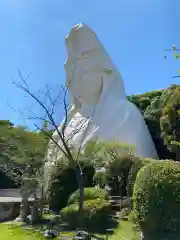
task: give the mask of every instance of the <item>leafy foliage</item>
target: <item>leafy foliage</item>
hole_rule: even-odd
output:
[[[108,217],[110,210],[110,204],[107,200],[99,199],[95,199],[93,200],[89,200],[84,202],[84,210],[83,219],[84,225],[87,229],[92,231],[96,230],[100,231],[101,229],[102,231],[106,229],[108,224]],[[73,229],[74,229],[79,226],[78,225],[79,210],[77,202],[64,208],[60,211],[61,220],[67,223],[68,223],[69,227]]]
[[[133,96],[128,96],[127,99],[132,102],[141,110],[142,114],[144,113],[144,112],[151,103],[151,102],[153,99],[161,96],[163,92],[163,90],[159,90],[157,91],[153,91],[142,94],[132,95]]]
[[[160,123],[162,134],[164,141],[164,143],[171,152],[175,153],[176,157],[176,159],[180,161],[180,149],[179,145],[180,139],[180,86],[176,86],[173,90],[172,94],[169,97],[163,109],[161,118],[160,119]]]
[[[18,181],[16,181],[16,177],[15,175],[14,177],[15,173],[10,171],[10,169],[8,172],[6,171],[2,168],[1,167],[0,174],[0,189],[15,188],[19,187]]]
[[[137,219],[146,239],[146,235],[149,239],[161,239],[164,237],[168,239],[173,239],[174,235],[179,236],[180,222],[180,163],[173,161],[157,161],[144,166],[139,172],[135,183],[133,196],[134,202],[134,210],[136,214]]]
[[[8,121],[2,121],[1,119],[0,124],[0,164],[1,172],[5,172],[1,176],[9,175],[13,182],[15,182],[18,186],[22,184],[22,179],[23,174],[32,174],[36,175],[38,169],[42,166],[44,159],[45,151],[47,144],[47,140],[41,132],[32,132],[22,127],[18,126],[13,126],[13,124]],[[2,188],[6,187],[6,179],[2,180],[2,185],[1,183]]]
[[[128,96],[127,98],[138,106],[140,109],[148,126],[154,142],[160,159],[177,159],[179,155],[179,107],[179,85],[172,85],[167,89],[149,92],[142,94]],[[21,181],[21,176],[24,171],[27,171],[27,166],[31,166],[31,169],[38,167],[42,164],[42,160],[46,151],[46,147],[49,140],[47,136],[42,133],[47,130],[46,122],[42,125],[42,131],[38,132],[33,132],[21,126],[14,126],[9,120],[0,120],[0,160],[1,172],[7,173],[9,171],[8,176],[12,175],[13,181],[17,182]],[[102,144],[95,142],[88,143],[84,151],[84,157],[88,159],[91,153],[91,161],[97,166],[104,166],[109,160],[111,151],[115,152],[115,143],[112,143],[108,146],[102,146]],[[123,145],[122,149],[126,149],[127,151],[133,151],[133,149],[128,150],[129,149]],[[103,156],[104,148],[109,150]],[[176,87],[178,89],[173,92]],[[50,135],[53,131],[49,131]]]
[[[127,183],[127,192],[128,196],[132,197],[133,193],[133,190],[137,175],[140,169],[147,164],[158,160],[148,159],[144,159],[136,158],[132,165],[132,166],[129,172]]]
[[[96,171],[96,172],[93,177],[93,181],[96,186],[97,184],[100,188],[104,188],[107,183],[107,173],[103,171]]]
[[[76,190],[77,190],[79,186],[78,183],[78,173],[79,169],[77,164],[72,164],[67,160],[69,159],[64,158],[57,162],[56,163],[53,167],[50,173],[50,181],[48,193],[49,196],[50,208],[56,212],[59,212],[59,210],[67,205],[68,199],[71,194]],[[84,178],[84,185],[85,187],[89,187],[93,186],[93,181],[94,169],[93,165],[89,162],[83,161],[81,164],[83,168]]]
[[[106,191],[100,188],[92,187],[90,188],[85,188],[84,191],[84,201],[96,199],[101,199],[108,200],[108,195]],[[68,201],[68,205],[69,204],[77,203],[79,200],[79,189],[75,191],[70,197]]]
[[[131,168],[134,163],[134,161],[138,158],[132,155],[117,155],[109,164],[107,167],[107,171],[108,181],[109,185],[113,191],[113,194],[117,194],[122,196],[126,196],[127,194],[126,185],[127,187],[128,177],[129,173]]]
[[[175,159],[176,156],[174,152],[169,149],[165,143],[164,145],[164,136],[162,133],[162,129],[160,125],[160,120],[163,114],[163,109],[166,104],[167,101],[173,92],[173,91],[178,85],[173,84],[175,85],[172,85],[167,89],[149,92],[142,94],[130,96],[128,96],[128,100],[129,100],[135,104],[141,111],[144,117],[146,123],[149,129],[151,135],[156,147],[156,149],[160,159]],[[149,104],[147,99],[147,98],[149,99]],[[174,111],[173,107],[171,111]]]

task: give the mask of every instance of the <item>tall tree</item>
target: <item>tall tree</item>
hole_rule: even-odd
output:
[[[53,95],[49,86],[46,86],[46,90],[41,99],[40,95],[40,91],[38,91],[38,94],[34,93],[29,87],[25,78],[19,72],[20,82],[13,82],[17,88],[21,90],[34,100],[36,104],[40,107],[43,112],[42,116],[36,114],[30,109],[31,116],[27,118],[35,122],[34,126],[39,130],[44,133],[44,134],[49,141],[49,148],[55,146],[61,153],[63,158],[67,158],[70,163],[78,165],[77,177],[79,184],[80,197],[79,206],[80,219],[82,219],[84,202],[84,181],[83,166],[79,160],[81,156],[81,151],[83,146],[83,142],[89,129],[89,125],[91,122],[91,116],[88,120],[81,120],[79,129],[75,130],[70,138],[66,138],[65,130],[68,124],[70,111],[73,111],[73,106],[69,106],[67,102],[67,87],[61,86],[56,96]],[[74,145],[71,142],[72,137],[80,131],[83,131],[83,136],[78,148]],[[37,124],[37,120],[44,121],[50,128],[55,130],[57,136],[53,135]],[[56,109],[57,104],[59,109],[63,108],[64,120],[60,128],[57,121],[57,117],[58,113]],[[74,76],[74,70],[71,77],[70,82]],[[80,220],[80,226],[84,225]],[[57,139],[60,139],[61,144]],[[43,100],[45,97],[45,101]],[[94,110],[92,114],[93,116]]]
[[[172,152],[176,154],[176,160],[179,160],[180,162],[180,147],[179,149],[180,143],[179,145],[180,141],[180,86],[176,86],[173,92],[169,97],[163,109],[162,116],[160,120],[162,134],[164,141],[165,145],[167,145],[168,149]]]

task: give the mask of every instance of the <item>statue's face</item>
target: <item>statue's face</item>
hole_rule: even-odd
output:
[[[96,60],[91,58],[92,59],[83,59],[83,58],[78,60],[74,66],[74,68],[72,71],[72,66],[68,68],[67,62],[66,65],[67,80],[69,83],[68,88],[70,88],[72,93],[73,93],[81,103],[86,102],[91,99],[99,93],[102,87],[102,70],[97,68],[96,67],[96,63],[95,65]]]

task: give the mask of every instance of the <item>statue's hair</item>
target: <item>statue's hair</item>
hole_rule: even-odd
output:
[[[80,108],[81,106],[79,101],[73,93],[70,88],[70,81],[73,81],[73,75],[76,71],[76,63],[78,59],[82,59],[87,57],[91,58],[91,55],[96,58],[96,69],[101,70],[102,68],[102,89],[99,102],[103,101],[104,102],[108,102],[108,91],[112,92],[115,98],[125,98],[126,94],[125,93],[124,84],[121,76],[119,72],[111,60],[111,59],[96,35],[87,25],[83,24],[79,24],[72,28],[69,34],[66,38],[66,44],[67,48],[68,56],[67,60],[65,64],[66,74],[67,72],[66,84],[69,89],[70,103],[76,107],[74,108]],[[68,72],[70,68],[72,72]]]

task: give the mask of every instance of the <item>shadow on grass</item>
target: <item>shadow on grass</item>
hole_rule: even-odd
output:
[[[61,222],[60,219],[54,218],[56,219],[51,219],[43,218],[45,219],[41,219],[38,223],[34,224],[33,225],[29,223],[20,225],[14,224],[12,224],[12,227],[15,228],[21,227],[27,230],[31,230],[40,232],[41,233],[48,229],[58,230],[56,231],[58,231],[60,235],[59,234],[60,239],[69,240],[67,239],[72,239],[75,234],[75,232],[77,228],[76,227],[72,228],[71,228],[66,224]],[[100,240],[104,240],[106,234],[110,235],[114,233],[114,228],[115,230],[118,226],[119,221],[116,219],[112,218],[108,220],[108,221],[106,224],[98,225],[93,224],[93,226],[85,226],[85,228],[91,236],[95,239]]]
[[[116,229],[118,226],[119,222],[118,220],[111,218],[113,219],[109,219],[109,220],[106,224],[100,225],[89,225],[89,226],[85,224],[84,228],[82,228],[89,232],[92,236],[96,238],[97,237],[96,234],[103,235],[107,234],[108,233],[109,235],[113,234],[115,228]],[[65,224],[61,224],[60,231],[64,231],[73,232],[77,229],[77,226],[71,227],[69,227],[69,226]],[[97,238],[100,239],[102,238]]]

